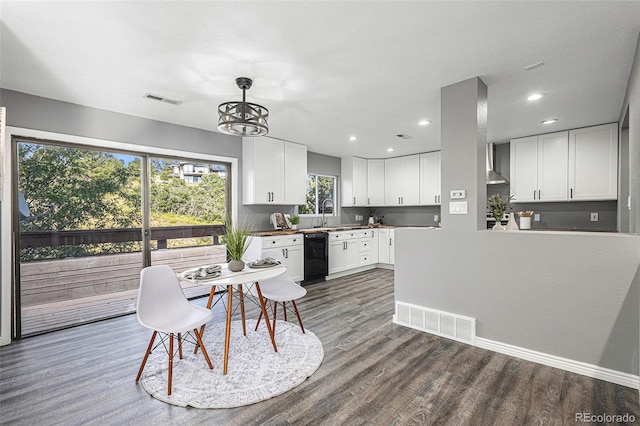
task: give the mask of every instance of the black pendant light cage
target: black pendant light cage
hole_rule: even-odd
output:
[[[246,102],[246,90],[250,89],[252,84],[252,80],[245,77],[240,77],[236,79],[236,83],[243,93],[242,101],[236,102],[226,102],[219,105],[218,110],[219,115],[218,128],[221,132],[233,135],[254,137],[268,134],[268,118],[269,112],[267,108],[257,104]]]

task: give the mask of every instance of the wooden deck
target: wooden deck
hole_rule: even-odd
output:
[[[135,312],[142,259],[140,253],[123,254],[23,263],[21,267],[21,297],[22,335],[26,336]],[[159,250],[152,253],[152,264],[169,264],[177,273],[199,265],[225,262],[225,249],[222,245],[180,249]],[[191,298],[209,294],[210,287],[197,285],[184,285],[185,296]]]

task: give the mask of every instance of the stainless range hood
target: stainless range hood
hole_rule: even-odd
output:
[[[494,143],[488,143],[486,146],[486,184],[506,184],[510,182],[501,175],[494,170],[495,166],[495,147]]]

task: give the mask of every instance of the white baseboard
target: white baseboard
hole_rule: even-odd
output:
[[[511,356],[579,374],[617,384],[635,389],[640,389],[640,376],[621,372],[603,367],[544,353],[483,338],[475,337],[475,346]]]

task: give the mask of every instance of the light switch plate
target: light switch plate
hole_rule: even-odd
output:
[[[591,215],[591,221],[593,222],[597,222],[599,219],[599,214],[596,212],[592,212]]]
[[[465,199],[466,197],[466,190],[462,190],[464,189],[460,190],[451,190],[450,193],[450,198],[453,199]]]
[[[534,221],[538,222],[539,220],[540,222],[540,215],[541,214],[538,213],[534,214]]]
[[[461,201],[459,202],[449,202],[449,213],[453,215],[454,214],[467,214],[467,201]]]

